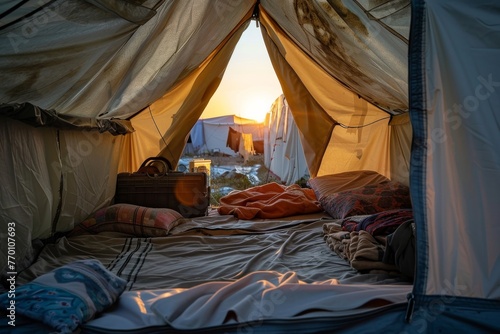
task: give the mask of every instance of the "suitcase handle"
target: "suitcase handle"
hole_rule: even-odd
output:
[[[146,169],[146,174],[151,177],[153,177],[156,175],[152,175],[148,173],[146,168],[145,167],[149,166],[153,166],[151,165],[156,162],[160,162],[164,165],[163,172],[158,176],[163,176],[167,174],[168,172],[172,170],[172,166],[169,160],[163,157],[149,157],[142,163],[139,169],[139,170],[144,169]]]

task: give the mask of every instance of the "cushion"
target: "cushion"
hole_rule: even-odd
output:
[[[384,211],[398,209],[411,209],[411,200],[408,186],[396,181],[386,181],[373,185],[369,185],[346,191],[331,194],[323,197],[319,200],[324,210],[331,216],[336,219],[342,219],[350,216],[365,215],[369,215]]]
[[[98,210],[85,220],[76,226],[74,228],[68,236],[69,237],[85,234],[96,234],[102,232],[119,232],[138,237],[153,237],[166,236],[175,227],[185,221],[182,215],[177,211],[167,208],[152,208],[128,204],[116,204]]]
[[[55,329],[60,333],[71,333],[81,324],[91,319],[98,313],[103,311],[114,303],[124,290],[127,282],[108,271],[96,258],[76,261],[58,268],[37,278],[31,282],[16,288],[14,296],[9,293],[0,294],[0,304],[5,311],[14,300],[16,313],[41,322]]]
[[[377,184],[385,181],[389,181],[389,179],[382,175],[374,171],[364,170],[360,170],[358,171],[350,171],[341,173],[325,175],[313,178],[308,180],[308,185],[313,189],[318,200],[321,200],[321,198],[339,192],[358,188],[363,186]]]

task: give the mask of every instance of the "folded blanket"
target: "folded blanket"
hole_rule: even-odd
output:
[[[398,271],[396,266],[382,262],[385,249],[385,246],[377,241],[371,234],[366,231],[362,231],[358,232],[350,232],[351,242],[347,250],[348,254],[347,256],[350,261],[351,266],[355,269],[359,271],[383,270],[390,271]]]
[[[219,214],[224,215],[233,215],[238,218],[242,219],[263,218],[280,218],[300,214],[306,214],[318,212],[322,210],[313,190],[308,188],[302,188],[297,185],[285,186],[274,183],[270,183],[250,188],[244,190],[231,192],[230,194],[221,198],[218,210]]]
[[[396,266],[382,262],[385,249],[385,244],[382,239],[375,237],[368,232],[363,230],[351,232],[343,231],[341,225],[337,222],[328,222],[323,225],[323,229],[324,239],[331,250],[349,263],[351,267],[359,271],[366,272],[374,270],[383,270],[391,272],[398,272]]]
[[[333,250],[338,256],[347,261],[349,261],[345,248],[349,246],[350,240],[350,232],[342,231],[340,224],[334,223],[327,223],[323,224],[323,229],[324,239],[331,250]]]

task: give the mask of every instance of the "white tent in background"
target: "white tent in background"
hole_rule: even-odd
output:
[[[272,105],[266,119],[266,131],[264,139],[264,163],[267,168],[283,182],[288,185],[292,184],[304,177],[309,176],[309,171],[305,157],[303,148],[297,126],[294,120],[289,106],[284,96],[282,94]]]
[[[190,133],[190,145],[186,145],[185,153],[202,154],[209,154],[216,153],[233,156],[240,154],[246,156],[247,151],[254,150],[253,146],[253,142],[258,141],[263,141],[264,135],[264,129],[263,124],[253,120],[244,118],[234,115],[227,115],[222,116],[198,120]],[[237,152],[227,145],[230,129],[242,134],[245,134],[241,137],[251,142],[239,146],[241,150]],[[245,148],[247,149],[243,152],[241,151]]]

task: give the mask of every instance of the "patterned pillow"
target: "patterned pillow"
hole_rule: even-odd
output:
[[[81,324],[91,319],[98,313],[103,311],[114,303],[124,290],[127,282],[110,272],[96,258],[76,261],[56,269],[35,279],[31,282],[16,288],[14,297],[8,293],[0,294],[0,304],[4,310],[8,309],[12,301],[15,301],[15,309],[19,314],[41,322],[55,329],[60,333],[71,333]]]
[[[360,170],[358,171],[350,171],[341,173],[324,175],[317,177],[308,180],[308,184],[314,191],[317,199],[320,200],[324,197],[340,192],[358,188],[364,186],[377,184],[385,181],[389,181],[389,179],[382,175],[374,171],[366,170]]]
[[[335,193],[325,196],[319,200],[324,210],[331,216],[336,219],[341,219],[352,216],[365,215],[369,215],[384,211],[398,209],[412,209],[411,200],[408,186],[402,184],[396,181],[387,181],[373,185],[369,185],[346,191]]]
[[[98,210],[85,220],[75,227],[68,236],[69,237],[85,234],[96,234],[102,232],[119,232],[138,237],[155,237],[166,236],[172,229],[185,221],[182,215],[176,211],[168,208],[151,208],[129,204],[117,204]]]

